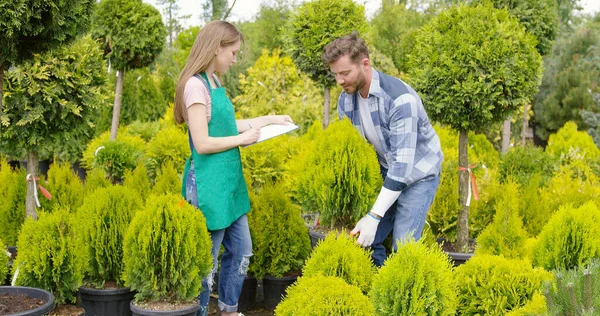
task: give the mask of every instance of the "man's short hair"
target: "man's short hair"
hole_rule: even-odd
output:
[[[343,56],[348,55],[353,63],[358,63],[363,58],[369,58],[369,54],[368,49],[364,41],[359,37],[359,33],[354,30],[351,34],[344,36],[333,41],[324,48],[322,56],[323,61],[327,66],[333,63]]]

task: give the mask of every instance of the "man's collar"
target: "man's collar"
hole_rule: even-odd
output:
[[[380,79],[379,81],[380,76],[378,71],[373,68],[371,68],[372,72],[372,78],[369,91],[369,95],[374,95],[378,97],[381,97],[382,91],[380,85]]]

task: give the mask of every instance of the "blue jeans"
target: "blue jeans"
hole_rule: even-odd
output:
[[[406,188],[386,213],[379,223],[373,244],[371,247],[373,251],[372,257],[376,266],[381,267],[387,257],[386,250],[383,243],[389,234],[393,232],[393,248],[396,252],[398,248],[398,242],[402,242],[412,238],[419,240],[423,230],[427,214],[435,196],[440,180],[440,175],[426,178]],[[386,174],[387,170],[382,170],[382,175]]]
[[[214,276],[219,270],[218,295],[219,295],[218,306],[221,311],[230,312],[236,312],[238,307],[238,301],[249,264],[249,260],[252,255],[252,245],[247,215],[243,215],[228,227],[221,230],[209,231],[212,243],[213,269],[211,273],[202,283],[202,291],[198,296],[200,307],[196,316],[207,316],[210,296],[214,281]],[[197,207],[197,194],[195,173],[192,165],[186,181],[186,196],[189,203]],[[221,244],[224,248],[219,267],[218,258]]]

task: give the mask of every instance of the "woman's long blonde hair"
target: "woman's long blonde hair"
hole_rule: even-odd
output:
[[[207,24],[200,29],[192,47],[186,64],[182,71],[177,84],[174,109],[174,118],[177,124],[181,124],[186,121],[187,113],[184,101],[184,91],[186,83],[191,77],[206,70],[213,61],[216,55],[217,48],[232,45],[239,41],[243,41],[243,36],[234,25],[224,21],[216,20]]]

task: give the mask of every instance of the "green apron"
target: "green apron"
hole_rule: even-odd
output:
[[[250,203],[246,184],[243,175],[239,148],[237,147],[219,153],[205,154],[198,154],[191,142],[191,156],[186,162],[183,179],[182,194],[186,200],[186,180],[192,160],[195,171],[198,206],[205,217],[208,229],[212,231],[227,228],[240,217],[250,211]],[[202,76],[194,75],[204,81],[210,92],[211,104],[211,118],[208,124],[208,133],[210,137],[221,137],[234,136],[239,134],[236,123],[233,105],[225,93],[225,88],[219,86],[213,89],[210,85],[205,72]]]

